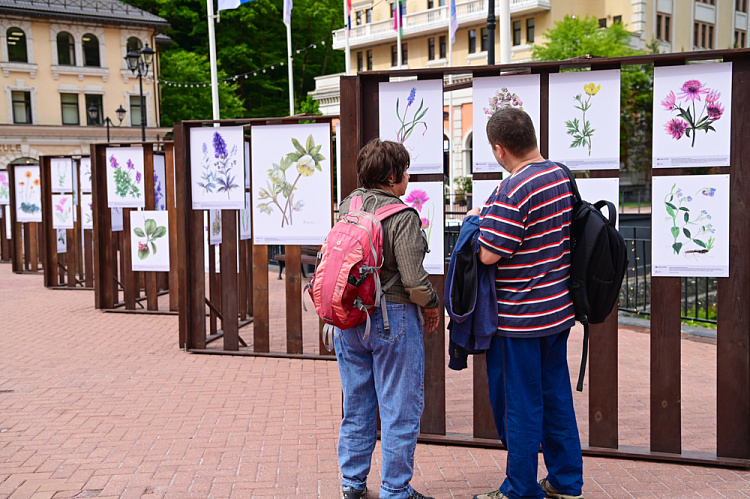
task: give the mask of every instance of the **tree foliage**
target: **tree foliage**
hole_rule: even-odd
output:
[[[215,24],[217,55],[217,65],[224,78],[249,73],[232,81],[220,94],[222,118],[234,117],[237,102],[230,99],[227,92],[233,92],[244,107],[241,117],[285,116],[289,113],[286,32],[282,19],[283,0],[254,0],[236,9],[221,11],[220,22]],[[297,110],[309,91],[313,90],[316,76],[344,71],[344,53],[332,48],[331,31],[343,25],[342,3],[338,0],[295,0],[292,15],[292,47],[294,78],[295,106]],[[209,73],[197,79],[191,75],[203,74],[203,70],[209,68],[207,61],[209,50],[206,0],[122,0],[168,20],[172,28],[166,33],[175,43],[160,53],[163,79],[182,82],[209,81]],[[173,110],[162,104],[164,123],[184,119],[196,118],[211,119],[210,106],[206,115],[202,106],[193,112],[183,103],[191,101],[185,95],[193,95],[201,102],[206,98],[210,103],[210,86],[192,88],[164,86],[162,90],[162,101],[179,103]],[[194,68],[188,72],[188,66],[194,63]],[[316,48],[305,49],[315,43]]]
[[[564,19],[555,23],[555,27],[545,32],[546,43],[535,45],[532,51],[532,58],[542,61],[563,60],[588,55],[599,57],[617,57],[641,54],[645,51],[637,51],[630,46],[631,34],[621,23],[615,23],[607,28],[600,28],[596,18],[588,16],[582,19],[566,15]],[[621,67],[621,160],[628,169],[643,171],[649,168],[651,161],[653,65],[631,65]],[[655,45],[650,44],[651,51],[656,52]]]

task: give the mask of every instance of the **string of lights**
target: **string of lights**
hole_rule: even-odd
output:
[[[243,73],[234,75],[220,80],[220,82],[229,83],[235,82],[241,79],[247,79],[251,76],[256,77],[260,74],[265,73],[270,70],[274,70],[278,66],[284,66],[287,62],[285,58],[275,63]],[[165,86],[193,88],[210,86],[210,81],[190,82],[182,82],[159,79],[158,83]],[[318,45],[325,46],[328,37],[310,44],[305,47],[296,50],[296,55],[312,49],[317,49]]]

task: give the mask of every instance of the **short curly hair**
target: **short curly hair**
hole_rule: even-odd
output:
[[[389,185],[391,176],[395,177],[395,183],[401,183],[404,173],[408,169],[410,162],[410,156],[403,144],[391,141],[381,141],[378,137],[368,142],[360,151],[357,158],[356,165],[358,180],[363,187],[370,189]]]

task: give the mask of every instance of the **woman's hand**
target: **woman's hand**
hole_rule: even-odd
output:
[[[479,216],[481,212],[481,208],[479,207],[475,207],[468,211],[466,215],[469,216]]]
[[[425,321],[424,326],[425,330],[429,333],[435,332],[438,326],[439,321],[440,317],[440,313],[441,307],[440,306],[430,309],[424,309],[424,317]]]

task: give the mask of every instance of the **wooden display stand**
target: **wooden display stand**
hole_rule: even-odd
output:
[[[204,267],[204,210],[192,210],[190,159],[190,132],[196,128],[216,124],[223,126],[244,126],[246,137],[252,125],[295,124],[303,120],[329,124],[337,116],[313,116],[301,115],[287,118],[204,121],[187,121],[175,126],[175,141],[177,172],[178,225],[180,294],[179,346],[190,352],[281,357],[290,358],[335,359],[318,340],[319,353],[303,353],[302,311],[301,245],[287,245],[285,250],[286,270],[286,320],[287,352],[270,352],[268,245],[256,245],[250,240],[240,241],[237,248],[237,210],[222,210],[223,243],[219,246],[220,269],[235,269],[239,265],[239,276],[232,272],[215,273],[213,265],[209,265],[208,280],[209,288],[206,294],[206,275]],[[253,337],[250,346],[239,334],[239,329],[253,321]],[[221,348],[208,348],[209,343],[223,337]],[[213,262],[215,248],[209,244],[209,261]],[[208,326],[206,318],[206,306],[209,312]]]
[[[15,173],[17,169],[25,168],[25,165],[10,165],[8,170],[10,193],[11,236],[10,240],[13,246],[11,251],[12,267],[14,273],[21,274],[40,274],[45,256],[45,246],[44,233],[40,222],[18,222],[16,218]]]
[[[2,218],[0,218],[0,263],[12,263],[12,255],[13,243],[11,237],[6,228],[6,217],[10,217],[10,210],[8,210],[6,215],[6,205],[0,205],[0,212],[2,212]]]
[[[94,272],[95,307],[108,312],[172,314],[177,314],[177,256],[178,250],[176,236],[173,154],[174,143],[145,143],[91,144],[91,155],[93,208]],[[130,243],[130,213],[134,208],[123,208],[123,231],[112,231],[111,207],[109,207],[106,182],[107,148],[118,147],[144,147],[144,182],[145,210],[155,210],[154,168],[153,159],[155,155],[164,155],[166,168],[165,206],[169,214],[170,272],[137,272],[132,270]],[[169,293],[169,306],[160,309],[158,297]],[[163,152],[155,149],[161,146],[165,147]]]
[[[749,467],[750,463],[750,307],[750,260],[746,257],[750,239],[750,219],[746,202],[731,202],[730,278],[718,278],[717,419],[717,449],[715,454],[682,451],[681,444],[680,278],[652,277],[653,310],[659,310],[651,316],[650,443],[648,448],[634,447],[624,448],[618,445],[618,323],[616,308],[605,323],[591,326],[588,387],[589,401],[589,443],[583,448],[586,455],[635,458],[674,462]],[[540,149],[545,158],[548,151],[549,75],[570,68],[588,68],[593,72],[629,65],[684,65],[687,61],[721,60],[733,62],[732,101],[731,166],[716,169],[731,176],[731,200],[750,200],[750,174],[745,167],[750,161],[750,150],[745,145],[744,132],[750,124],[749,88],[750,72],[750,49],[639,56],[622,58],[584,58],[560,62],[522,63],[492,66],[370,72],[341,77],[341,134],[342,194],[346,195],[356,187],[355,162],[359,149],[379,133],[378,84],[391,78],[415,76],[419,79],[441,79],[450,74],[471,74],[475,77],[505,74],[539,74],[541,82]],[[474,356],[473,435],[446,434],[445,391],[445,337],[442,320],[436,335],[426,335],[425,406],[419,441],[446,444],[500,447],[488,398],[485,356]],[[431,276],[432,284],[442,297],[443,276]],[[592,177],[617,177],[618,170],[592,172]],[[442,180],[442,176],[413,175],[412,180]],[[679,174],[678,170],[654,170],[654,176]],[[466,88],[470,83],[444,87],[445,92]],[[499,179],[499,175],[474,175],[475,179]]]

